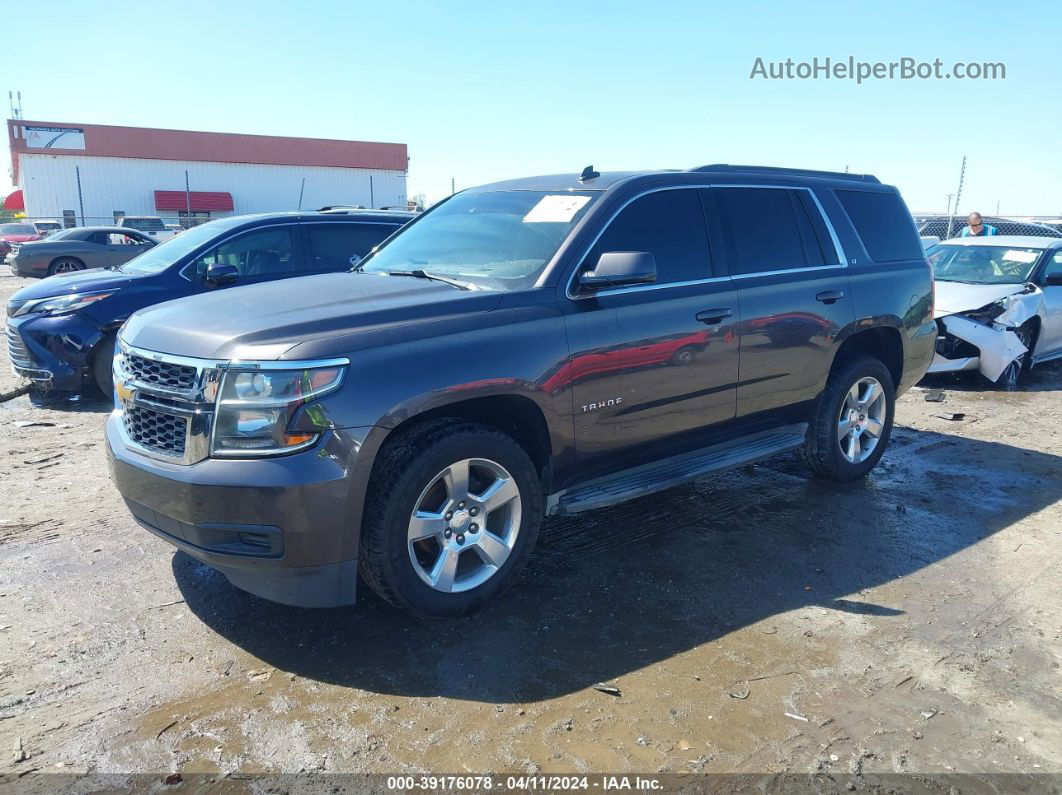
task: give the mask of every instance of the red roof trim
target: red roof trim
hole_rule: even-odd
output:
[[[8,120],[9,139],[13,163],[17,169],[17,154],[43,154],[189,161],[354,168],[406,171],[408,164],[407,148],[405,144],[174,130],[22,120]],[[85,149],[81,150],[55,149],[40,150],[27,147],[21,130],[23,126],[76,127],[84,130]]]
[[[154,197],[156,210],[177,211],[183,211],[187,209],[194,211],[230,211],[234,210],[233,198],[229,192],[205,192],[193,191],[186,195],[185,191],[175,191],[155,190]]]

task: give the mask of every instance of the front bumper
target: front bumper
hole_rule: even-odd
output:
[[[6,343],[12,370],[15,374],[28,378],[42,387],[61,392],[80,392],[91,375],[92,358],[96,347],[104,337],[102,330],[95,322],[79,313],[55,316],[33,315],[7,318]]]
[[[224,574],[234,586],[272,601],[304,607],[331,607],[355,603],[361,489],[352,475],[370,428],[332,430],[314,447],[296,454],[266,459],[230,460],[206,459],[187,466],[143,455],[125,436],[119,409],[108,418],[106,429],[108,455],[114,482],[136,520],[149,531]]]
[[[979,356],[972,356],[953,359],[946,358],[937,352],[927,372],[930,374],[960,372],[980,369],[979,368],[980,361]]]

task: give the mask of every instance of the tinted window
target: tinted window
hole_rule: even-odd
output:
[[[294,249],[292,233],[289,227],[277,227],[253,231],[222,243],[197,260],[196,271],[202,275],[210,264],[228,264],[236,266],[241,277],[264,277],[293,272],[298,269]]]
[[[709,277],[711,273],[706,225],[698,190],[680,189],[655,192],[637,199],[622,210],[610,223],[591,251],[586,264],[591,270],[601,253],[616,251],[644,251],[654,254],[657,270],[657,284],[697,280]]]
[[[105,232],[94,232],[82,238],[87,242],[99,245],[107,245],[109,241],[109,235]]]
[[[348,270],[398,227],[394,225],[359,223],[332,223],[308,226],[309,259],[306,270],[315,272]]]
[[[914,259],[921,259],[923,255],[922,247],[916,234],[910,214],[898,194],[848,190],[837,190],[836,194],[860,236],[871,259],[877,262],[885,262]],[[958,224],[953,234],[958,233]]]
[[[815,235],[805,213],[804,217],[805,229],[803,235],[798,221],[797,207],[803,212],[803,207],[796,202],[793,195],[799,192],[785,189],[749,188],[723,188],[715,190],[722,219],[731,233],[732,256],[731,273],[742,274],[807,267],[810,261],[805,251],[805,238]],[[817,256],[811,259],[811,264],[824,264],[821,249]]]

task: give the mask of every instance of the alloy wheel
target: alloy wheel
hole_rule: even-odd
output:
[[[453,463],[434,477],[417,500],[408,524],[407,541],[410,559],[419,578],[433,589],[446,593],[456,593],[470,590],[483,584],[499,571],[513,551],[519,533],[521,517],[521,497],[516,481],[504,467],[489,459],[471,458]]]
[[[64,259],[56,263],[53,269],[55,274],[74,272],[85,269],[82,265],[74,260]]]
[[[878,380],[869,376],[859,379],[850,389],[842,403],[838,418],[837,436],[839,448],[844,459],[850,463],[857,464],[864,462],[872,455],[884,430],[887,405],[884,388]]]

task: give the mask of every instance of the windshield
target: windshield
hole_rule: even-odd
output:
[[[0,234],[5,235],[34,235],[38,233],[33,225],[12,223],[13,224],[4,224],[0,225]]]
[[[927,257],[933,269],[935,279],[942,281],[964,282],[974,284],[1020,284],[1028,281],[1034,267],[1043,252],[1042,248],[1034,248],[981,245],[951,245],[941,244],[930,248],[927,252]]]
[[[137,275],[148,275],[161,272],[186,255],[192,252],[232,226],[230,222],[216,221],[192,228],[153,247],[118,268],[120,271]]]
[[[497,191],[482,193],[464,193],[454,196],[402,231],[364,261],[362,271],[379,273],[420,271],[451,277],[478,289],[509,290],[532,286],[571,229],[592,203],[597,194],[592,192]]]

